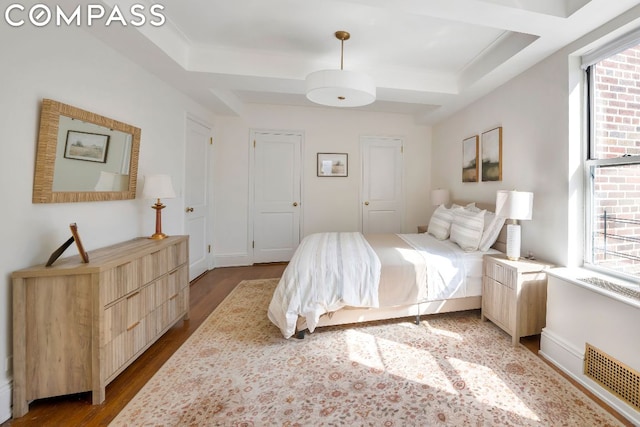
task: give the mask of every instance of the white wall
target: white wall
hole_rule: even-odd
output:
[[[534,67],[452,117],[435,126],[433,132],[433,149],[432,180],[435,187],[449,188],[456,199],[473,200],[495,203],[496,191],[500,189],[514,189],[534,192],[534,208],[532,221],[522,221],[522,253],[527,254],[529,250],[539,257],[554,262],[566,263],[567,245],[567,159],[568,155],[567,138],[567,71],[561,59],[555,57]],[[503,126],[502,157],[502,182],[463,183],[461,178],[462,152],[462,140],[492,129],[498,126]],[[554,241],[553,245],[545,244]]]
[[[183,233],[183,202],[182,198],[185,119],[186,112],[213,121],[212,114],[83,31],[66,28],[37,29],[25,27],[16,29],[0,24],[0,94],[0,114],[3,118],[0,133],[2,153],[0,157],[0,199],[3,203],[0,224],[0,271],[3,283],[0,299],[0,374],[0,420],[10,417],[9,401],[11,368],[4,365],[11,353],[11,297],[10,276],[12,271],[46,261],[51,253],[70,236],[69,224],[76,221],[85,248],[90,254],[92,249],[139,236],[152,234],[154,230],[154,213],[149,200],[54,204],[35,204],[31,202],[40,105],[41,98],[50,98],[142,128],[138,189],[142,188],[141,176],[151,173],[169,173],[173,179],[179,198],[164,200],[167,207],[163,212],[163,230],[169,234]],[[73,245],[63,256],[75,255]]]
[[[640,322],[640,302],[581,282],[575,278],[594,276],[593,272],[581,269],[572,269],[560,268],[551,270],[548,281],[546,326],[542,331],[540,345],[540,355],[559,367],[567,374],[614,408],[628,419],[635,425],[640,425],[640,412],[611,392],[584,374],[584,365],[587,342],[632,370],[640,371],[640,342],[636,327]],[[605,315],[601,313],[615,313],[615,315]],[[610,379],[614,381],[616,376],[612,375]],[[625,385],[622,379],[618,385]]]
[[[530,191],[534,193],[533,220],[522,222],[522,254],[531,251],[538,257],[563,266],[577,266],[582,261],[583,217],[583,174],[581,165],[583,152],[582,98],[581,73],[578,57],[581,53],[602,41],[601,37],[612,38],[636,26],[637,10],[618,18],[546,59],[461,111],[433,127],[432,180],[434,188],[449,188],[454,198],[495,203],[495,192],[500,189]],[[461,183],[461,173],[450,173],[461,169],[462,140],[473,135],[478,135],[497,126],[503,126],[503,178],[501,182]]]
[[[360,197],[361,179],[360,136],[395,136],[404,140],[404,181],[406,198],[404,232],[415,232],[418,224],[427,224],[429,215],[428,195],[430,190],[431,140],[429,127],[415,125],[411,116],[364,112],[345,109],[331,109],[308,107],[279,107],[264,105],[252,105],[247,108],[244,118],[219,118],[216,124],[216,141],[214,149],[214,184],[215,188],[214,249],[217,266],[245,264],[251,263],[250,243],[251,231],[249,207],[249,165],[250,153],[249,134],[251,129],[290,130],[303,132],[303,184],[302,195],[303,235],[321,231],[356,231],[360,229]],[[317,152],[333,152],[348,153],[349,169],[347,178],[325,179],[316,177],[316,156]]]

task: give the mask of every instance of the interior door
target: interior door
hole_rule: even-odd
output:
[[[255,263],[289,261],[300,241],[301,193],[301,151],[302,135],[293,133],[253,132],[254,173],[253,254]]]
[[[209,152],[211,145],[211,129],[191,118],[187,118],[186,125],[186,161],[185,184],[185,228],[189,236],[189,256],[190,260],[189,273],[189,280],[192,280],[205,272],[209,269],[209,260],[210,254],[208,232],[209,228],[208,219],[209,215],[208,196],[208,176]]]
[[[362,233],[402,233],[404,197],[403,192],[403,144],[401,139],[393,138],[369,137],[362,137],[361,142],[363,179],[362,188]]]

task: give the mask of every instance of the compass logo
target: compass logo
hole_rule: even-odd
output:
[[[58,27],[67,26],[80,26],[84,25],[91,26],[97,22],[107,27],[117,23],[123,26],[131,25],[137,28],[146,24],[158,27],[166,23],[166,18],[163,13],[164,6],[160,4],[154,4],[149,7],[141,4],[134,4],[124,10],[116,4],[110,9],[100,4],[93,4],[79,5],[69,13],[57,5],[53,6],[39,3],[27,8],[23,5],[18,3],[12,3],[4,11],[4,19],[11,27],[20,27],[28,23],[39,28],[49,25],[54,25]]]

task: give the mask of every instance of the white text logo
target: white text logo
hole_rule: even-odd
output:
[[[154,4],[149,7],[141,4],[134,4],[124,11],[115,4],[110,10],[99,4],[78,5],[73,11],[67,12],[59,6],[50,6],[40,3],[27,8],[21,4],[15,3],[8,6],[5,10],[4,16],[7,23],[14,27],[20,27],[28,23],[37,27],[43,27],[48,25],[63,26],[80,26],[85,24],[91,26],[98,22],[106,26],[117,24],[124,26],[130,25],[138,27],[148,24],[158,27],[166,23],[166,18],[163,13],[164,6],[160,4]]]

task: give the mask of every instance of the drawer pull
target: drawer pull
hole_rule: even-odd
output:
[[[171,300],[175,300],[173,299],[177,298],[178,294],[176,294],[172,296],[168,299]]]
[[[138,321],[136,322],[127,328],[127,331],[130,331],[139,325],[141,323]]]
[[[128,296],[127,295],[127,299],[130,299],[136,296],[140,293],[140,291],[136,291],[136,292]]]

